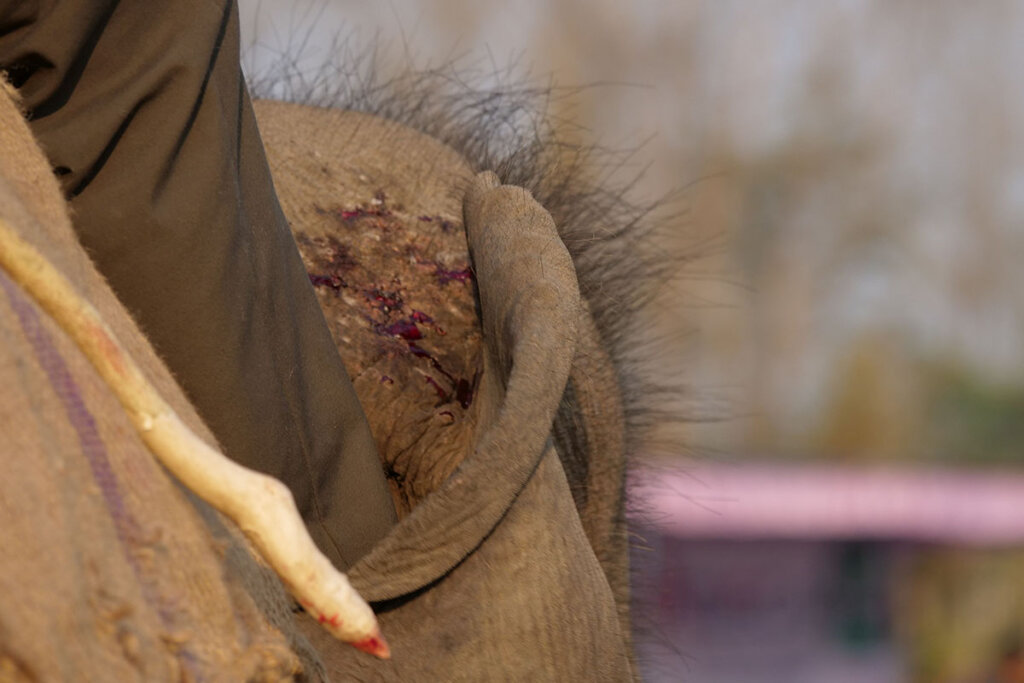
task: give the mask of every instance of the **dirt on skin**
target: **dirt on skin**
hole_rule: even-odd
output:
[[[307,108],[274,101],[255,101],[254,106],[279,200],[309,273],[331,331],[366,414],[401,518],[440,486],[473,449],[482,403],[483,349],[474,292],[475,285],[463,222],[463,196],[475,173],[462,156],[436,140],[394,122],[352,112]]]
[[[358,205],[313,205],[314,219],[295,231],[296,241],[330,327],[363,405],[386,408],[367,411],[400,515],[405,515],[456,468],[475,420],[473,403],[481,372],[481,335],[474,304],[473,279],[462,222],[454,216],[414,214],[391,202],[382,189]],[[425,446],[447,457],[422,458]]]

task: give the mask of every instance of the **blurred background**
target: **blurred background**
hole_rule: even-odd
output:
[[[323,60],[335,35],[375,44],[380,58],[432,66],[452,60],[525,70],[542,83],[591,86],[553,104],[554,114],[582,125],[566,134],[635,152],[621,172],[645,174],[635,191],[642,202],[671,196],[678,214],[672,248],[693,249],[700,257],[687,263],[647,312],[650,332],[691,389],[674,409],[692,420],[654,433],[632,488],[646,511],[635,520],[638,649],[648,681],[749,682],[1024,681],[1024,257],[1024,54],[1024,3],[896,0],[705,0],[521,0],[515,3],[409,0],[276,3],[242,0],[243,44],[252,43],[246,67],[254,71],[301,36],[310,64]]]

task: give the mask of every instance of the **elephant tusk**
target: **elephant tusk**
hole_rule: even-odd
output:
[[[301,605],[335,637],[384,660],[390,657],[389,647],[381,634],[373,611],[314,544],[298,512],[289,489],[278,480],[236,464],[197,436],[162,398],[93,307],[53,265],[5,221],[0,218],[0,265],[57,323],[85,355],[120,402],[141,437],[160,462],[184,484],[212,506],[233,520],[252,542]]]

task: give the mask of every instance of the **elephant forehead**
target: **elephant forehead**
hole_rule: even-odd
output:
[[[394,493],[399,514],[404,515],[441,484],[469,450],[475,430],[483,360],[480,327],[474,303],[474,281],[462,218],[462,195],[472,176],[470,166],[451,149],[405,126],[363,114],[268,101],[256,102],[257,116],[278,195],[328,323],[365,410]]]

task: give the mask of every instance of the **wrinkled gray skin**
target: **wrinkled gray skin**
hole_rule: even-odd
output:
[[[396,530],[350,571],[354,585],[380,608],[381,626],[394,647],[392,662],[373,662],[306,629],[333,672],[373,680],[613,680],[630,679],[625,552],[621,515],[623,423],[615,376],[579,291],[573,262],[549,214],[521,189],[501,185],[493,174],[475,175],[466,160],[432,139],[397,124],[361,114],[258,101],[257,114],[278,192],[311,272],[320,276],[318,290],[381,448],[403,518]],[[587,502],[578,510],[550,431],[557,411],[562,431],[569,431],[591,466],[570,473]],[[450,301],[472,306],[469,285],[438,278],[437,272],[463,272],[471,259],[480,311],[480,328],[475,315],[440,322]],[[341,242],[345,258],[332,271],[329,258],[318,258],[315,243],[329,234]],[[442,338],[429,324],[419,324],[413,340],[395,337],[420,311],[447,331]],[[383,315],[368,292],[394,288],[401,302]],[[475,377],[481,376],[471,404],[457,400],[457,377]],[[395,433],[418,433],[417,441],[395,445]],[[446,349],[458,334],[461,355],[454,359]],[[409,348],[429,350],[442,369]],[[369,265],[374,248],[393,252]],[[558,409],[571,377],[572,400]],[[367,307],[378,317],[366,321]]]
[[[127,496],[122,510],[88,488],[80,504],[98,519],[129,515],[134,529],[160,528],[164,532],[116,534],[101,526],[69,534],[67,524],[84,513],[38,516],[0,506],[0,521],[63,544],[72,557],[96,557],[42,576],[37,554],[13,555],[0,562],[0,582],[17,580],[19,595],[0,608],[0,674],[19,681],[61,677],[60,671],[90,672],[91,680],[175,680],[180,677],[272,680],[293,674],[311,680],[466,680],[594,681],[633,679],[629,635],[627,563],[622,494],[625,431],[619,377],[590,311],[596,300],[580,296],[578,269],[549,214],[523,190],[504,185],[434,139],[378,117],[260,102],[256,109],[279,195],[376,436],[401,519],[397,527],[349,572],[351,581],[376,608],[394,657],[385,663],[334,641],[302,612],[290,618],[280,585],[254,562],[229,524],[174,486],[145,450],[72,347],[57,345],[87,391],[84,405],[101,425],[113,473]],[[0,165],[0,214],[70,272],[78,289],[92,299],[187,422],[211,439],[163,367],[74,241],[53,180],[45,180],[42,158],[19,129],[0,144],[17,162]],[[53,471],[41,454],[7,477],[11,500],[32,481],[61,485],[49,498],[71,495],[86,456],[72,441],[59,455],[68,463]],[[0,307],[7,365],[20,368],[30,350],[18,351],[15,316]],[[13,422],[49,395],[41,380],[19,384],[25,400],[5,406]],[[17,451],[50,453],[52,438],[40,428]],[[26,184],[14,177],[30,166],[40,180]]]

